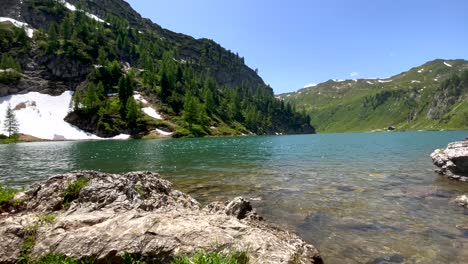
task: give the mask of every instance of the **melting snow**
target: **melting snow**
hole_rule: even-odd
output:
[[[446,62],[444,62],[444,66],[445,65],[448,67],[452,67],[452,65]]]
[[[164,119],[154,108],[150,107],[145,107],[141,109],[147,115],[156,119],[162,120]],[[146,105],[150,103],[144,98],[143,98],[141,94],[137,93],[136,92],[133,96],[136,101],[139,102],[144,103],[142,104]]]
[[[138,102],[140,102],[144,104],[148,104],[148,101],[141,96],[141,94],[137,93],[133,95],[134,99]]]
[[[32,38],[34,33],[34,29],[30,27],[27,23],[21,22],[11,18],[5,17],[0,17],[0,22],[3,22],[8,21],[14,24],[16,27],[20,28],[24,28],[24,29],[26,33],[29,38]]]
[[[332,81],[339,82],[344,82],[346,80],[335,79]]]
[[[65,8],[69,9],[69,10],[74,12],[77,11],[82,11],[84,10],[79,10],[73,5],[69,3],[64,0],[59,0],[59,2],[65,6]],[[96,16],[96,15],[88,13],[89,12],[84,12],[88,17],[99,22],[108,24],[103,20]]]
[[[27,94],[17,95],[12,95],[4,97],[0,97],[0,122],[4,123],[4,115],[9,103],[12,108],[16,108],[15,113],[20,125],[19,132],[43,139],[66,139],[70,140],[91,139],[103,139],[92,134],[87,133],[79,129],[64,121],[65,117],[69,111],[69,107],[73,93],[72,91],[67,91],[58,96],[52,96],[35,92],[31,92]],[[127,139],[130,135],[119,135],[113,139]]]
[[[303,87],[303,88],[307,88],[314,87],[318,84],[310,83],[312,84],[308,84]]]
[[[370,81],[366,81],[367,83],[373,85],[374,83]]]
[[[142,108],[142,111],[149,116],[154,118],[157,119],[162,120],[163,118],[154,108],[150,107],[144,107],[146,108]]]
[[[419,70],[418,69],[418,73],[422,73],[424,70],[424,68],[423,68]]]
[[[125,134],[122,134],[118,135],[110,139],[119,140],[125,140],[130,138],[130,135]]]
[[[391,78],[390,80],[378,80],[379,83],[387,83],[392,82]]]
[[[159,129],[155,129],[155,131],[162,135],[167,136],[169,136],[173,134],[173,132],[167,132]]]
[[[411,83],[421,83],[421,81],[416,80],[412,80]]]

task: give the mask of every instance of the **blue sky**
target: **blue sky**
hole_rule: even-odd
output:
[[[132,7],[142,15],[165,28],[199,38],[209,38],[244,57],[247,64],[253,69],[258,68],[260,76],[278,93],[294,91],[308,84],[321,82],[332,79],[388,77],[437,58],[452,59],[468,59],[468,0],[343,0],[230,0],[162,0],[156,1],[128,0]]]

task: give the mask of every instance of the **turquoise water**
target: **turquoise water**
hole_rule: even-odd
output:
[[[137,170],[157,171],[174,183],[176,188],[189,193],[203,203],[231,198],[241,195],[251,198],[258,209],[269,221],[294,231],[318,247],[327,263],[381,263],[385,259],[398,263],[464,263],[468,257],[468,231],[460,227],[468,227],[468,211],[453,204],[451,200],[457,195],[468,192],[468,184],[448,181],[435,174],[429,155],[434,149],[445,147],[449,142],[462,139],[468,135],[467,131],[445,132],[369,133],[304,135],[298,136],[211,138],[81,142],[58,142],[5,145],[0,146],[0,183],[16,186],[23,186],[46,178],[53,174],[82,169],[91,169],[116,173]]]

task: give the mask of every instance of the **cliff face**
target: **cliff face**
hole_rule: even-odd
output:
[[[0,263],[16,263],[19,258],[27,258],[36,259],[49,253],[63,254],[76,259],[91,258],[97,263],[122,263],[125,253],[147,263],[167,263],[176,256],[191,255],[201,249],[209,251],[218,250],[246,252],[251,263],[323,263],[316,249],[293,234],[268,226],[255,212],[246,200],[239,198],[227,203],[213,203],[202,209],[199,203],[189,196],[172,188],[171,183],[160,178],[157,174],[146,172],[138,172],[121,175],[115,175],[88,171],[55,176],[44,182],[33,185],[27,192],[17,194],[13,200],[0,208],[4,212],[0,217]]]

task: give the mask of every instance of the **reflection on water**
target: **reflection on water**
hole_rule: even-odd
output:
[[[203,203],[241,195],[253,198],[256,206],[267,219],[296,231],[305,239],[318,246],[327,263],[462,263],[468,258],[467,217],[468,212],[449,202],[454,196],[468,192],[468,185],[448,181],[435,175],[429,156],[433,149],[446,146],[448,142],[461,139],[467,136],[467,132],[416,132],[412,133],[393,133],[333,134],[298,136],[186,139],[171,140],[38,143],[0,146],[0,182],[16,186],[20,186],[44,179],[53,174],[82,169],[91,169],[116,173],[138,170],[156,171],[175,183],[176,188],[188,192]]]

